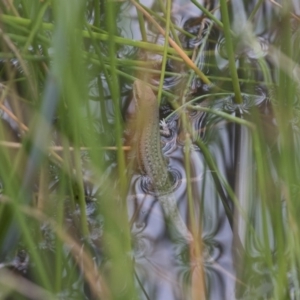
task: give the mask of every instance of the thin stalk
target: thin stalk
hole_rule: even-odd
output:
[[[280,147],[282,152],[280,162],[281,175],[285,186],[285,195],[287,199],[293,199],[292,194],[292,186],[298,184],[295,167],[295,160],[297,155],[295,152],[295,147],[292,128],[290,121],[293,119],[293,104],[295,97],[295,87],[288,74],[284,71],[283,60],[280,60],[278,99],[278,106],[277,117],[280,134]],[[292,55],[291,30],[290,14],[289,14],[292,4],[290,0],[283,2],[282,17],[281,21],[282,25],[282,32],[281,51],[286,57],[291,59]],[[284,289],[287,285],[286,268],[286,262],[280,258],[278,261],[278,271],[276,280],[275,297],[277,294],[278,299],[283,299],[285,295]],[[285,245],[284,237],[282,236],[282,232],[279,227],[276,233],[277,241],[277,249],[279,257],[284,257]],[[280,220],[277,221],[279,224]]]
[[[91,40],[97,55],[97,59],[106,79],[108,86],[111,92],[114,89],[109,78],[108,70],[107,69],[104,62],[105,56],[103,55],[99,45],[98,44],[95,39],[90,28],[89,24],[86,23],[86,27],[90,35]],[[84,57],[86,57],[90,54],[88,52],[84,52]],[[109,57],[107,60],[108,64],[109,62]],[[90,58],[89,58],[90,60],[92,59]]]
[[[107,11],[107,20],[108,32],[111,37],[108,42],[109,48],[110,49],[109,54],[109,58],[111,67],[110,71],[111,75],[111,95],[114,105],[115,120],[114,123],[115,125],[116,143],[118,149],[117,153],[118,161],[118,174],[120,179],[121,185],[121,194],[122,196],[126,194],[127,184],[127,180],[124,173],[125,167],[125,160],[124,153],[122,149],[122,120],[119,109],[120,108],[119,101],[120,97],[119,92],[119,82],[118,77],[116,71],[116,64],[115,59],[116,47],[115,40],[113,36],[115,32],[114,9],[114,5],[110,4],[109,3]]]
[[[29,61],[34,61],[38,62],[42,61],[46,61],[50,60],[48,58],[43,56],[26,54],[22,54],[23,59]],[[11,53],[4,52],[0,52],[0,59],[8,59],[6,58],[13,59],[17,59],[17,56],[15,54]]]
[[[204,55],[204,51],[209,35],[213,26],[213,23],[211,23],[207,31],[207,35],[202,39],[202,43],[197,56],[195,60],[195,64],[198,65],[202,55]],[[195,75],[194,71],[192,71],[189,76],[186,85],[186,87],[183,93],[182,100],[182,104],[185,104],[186,102],[187,95],[189,91],[191,83]],[[195,53],[196,49],[196,47],[193,52]]]
[[[52,227],[55,232],[57,236],[62,242],[68,246],[72,255],[78,266],[81,270],[92,292],[96,295],[101,299],[112,299],[108,290],[107,285],[97,268],[94,267],[94,261],[90,255],[66,232],[65,228],[61,228],[57,223],[37,209],[20,204],[19,209],[20,213],[30,217],[42,223],[47,222]],[[12,200],[5,197],[0,197],[0,202],[3,204],[11,204]],[[40,264],[41,268],[44,265]],[[32,248],[35,249],[36,247]]]
[[[101,13],[100,4],[100,0],[94,0],[94,21],[93,25],[96,27],[101,27],[100,18]]]
[[[109,57],[111,65],[111,76],[112,88],[111,93],[114,109],[115,120],[114,120],[116,144],[118,149],[117,154],[117,172],[120,183],[120,188],[118,194],[121,200],[121,206],[117,204],[115,199],[111,199],[111,195],[105,195],[106,218],[107,216],[106,226],[104,234],[104,240],[107,244],[107,255],[112,259],[112,267],[110,279],[111,288],[114,298],[120,297],[121,292],[123,297],[128,299],[135,298],[135,290],[133,282],[133,273],[131,260],[128,254],[131,250],[131,242],[126,205],[124,202],[127,193],[128,183],[125,171],[125,156],[122,147],[122,121],[120,111],[120,105],[119,82],[116,70],[116,43],[114,37],[116,28],[115,15],[116,6],[114,2],[107,2],[106,7],[106,22],[110,38],[108,42],[109,50]],[[120,273],[120,266],[125,271]],[[124,293],[124,286],[126,286],[125,293]],[[108,211],[113,208],[113,212]],[[120,248],[122,244],[122,249]]]
[[[36,18],[33,22],[33,25],[27,40],[25,45],[24,46],[23,51],[25,54],[28,50],[30,45],[31,45],[34,38],[40,29],[43,19],[45,13],[48,8],[50,0],[47,0],[47,1],[43,3],[42,7],[39,12]]]
[[[160,104],[162,92],[165,74],[165,68],[167,61],[167,56],[168,38],[170,33],[170,29],[171,9],[171,0],[167,0],[166,2],[167,7],[166,12],[166,27],[165,32],[164,49],[162,61],[162,68],[161,72],[159,85],[157,98],[159,98],[157,100]]]
[[[147,35],[146,31],[145,22],[143,16],[143,14],[137,9],[136,9],[138,17],[139,27],[141,32],[142,40],[145,42],[147,42]],[[138,0],[136,1],[139,3],[141,3]]]
[[[88,239],[90,233],[89,232],[88,224],[87,219],[85,195],[84,194],[83,180],[81,164],[80,157],[80,151],[77,146],[74,150],[74,158],[76,175],[75,175],[77,180],[76,189],[77,196],[80,209],[80,215],[81,227],[82,233],[85,239]]]
[[[202,71],[198,69],[198,68],[190,59],[187,55],[171,38],[166,36],[165,32],[163,29],[153,18],[147,11],[143,9],[143,7],[133,0],[130,1],[137,7],[137,8],[143,12],[143,13],[152,23],[164,37],[169,39],[168,40],[170,44],[189,67],[195,71],[195,72],[203,82],[207,84],[211,84],[210,80],[204,75]]]
[[[112,38],[116,44],[127,45],[137,47],[151,51],[157,52],[163,52],[164,47],[151,43],[143,42],[125,38],[117,36],[114,33],[111,37],[108,33],[102,33],[92,32],[93,37],[97,40],[110,42]],[[23,18],[18,18],[6,15],[2,14],[4,15],[0,15],[0,19],[3,23],[10,22],[14,22],[19,25],[24,26],[30,28],[31,20]],[[55,27],[53,23],[46,23],[41,23],[41,28],[45,30],[49,30],[53,31]],[[90,33],[86,30],[81,30],[82,38],[90,38]],[[177,54],[177,51],[169,47],[168,48],[168,53],[173,54]],[[19,41],[27,41],[27,37],[18,36]],[[17,38],[17,35],[9,33],[7,35],[13,36]]]
[[[166,23],[166,28],[169,27],[168,31],[172,33],[172,36],[176,43],[182,48],[181,42],[180,41],[175,31],[175,29],[173,24],[171,21],[171,4],[169,10],[168,8],[168,0],[166,1],[167,3],[167,10],[166,10],[162,0],[159,0],[160,6],[165,18],[162,18],[162,21]],[[166,35],[169,36],[169,34]],[[166,30],[167,32],[167,29]]]
[[[55,291],[57,291],[61,290],[62,284],[63,261],[63,257],[62,253],[63,245],[62,241],[56,236],[55,246],[58,250],[56,251],[55,264],[55,276],[54,287]],[[66,185],[66,178],[63,174],[60,179],[59,189],[57,203],[58,201],[56,217],[55,222],[56,220],[58,228],[63,228],[64,214],[64,200],[65,200],[63,196],[64,194],[64,188]]]
[[[248,19],[248,22],[251,22],[254,18],[257,12],[261,6],[264,1],[265,0],[259,0],[256,4]]]
[[[158,20],[165,23],[166,22],[165,18],[164,18],[160,15],[154,11],[150,9],[146,6],[142,4],[139,1],[139,3],[147,12],[153,16]],[[188,37],[193,38],[195,38],[195,36],[187,31],[183,29],[182,28],[182,27],[177,26],[173,24],[172,24],[176,30]]]
[[[234,51],[231,37],[230,24],[227,6],[226,0],[220,0],[221,11],[222,19],[224,27],[225,42],[229,64],[229,68],[232,78],[234,94],[235,94],[235,102],[239,104],[243,103],[241,96],[239,81],[235,62],[235,55]]]
[[[184,158],[186,174],[187,184],[187,189],[188,205],[190,221],[191,230],[194,240],[193,244],[190,247],[190,251],[191,261],[195,262],[196,261],[198,262],[196,267],[193,268],[192,273],[192,280],[191,284],[192,294],[192,299],[206,299],[206,294],[205,275],[203,265],[199,261],[199,257],[203,257],[202,240],[202,232],[200,226],[198,228],[195,214],[196,214],[192,190],[191,181],[191,169],[190,165],[191,163],[190,156],[190,152],[192,148],[192,145],[190,137],[188,133],[186,133],[185,141]],[[186,126],[186,116],[187,115],[183,114],[182,118],[184,129]]]
[[[217,26],[221,28],[222,29],[224,29],[224,26],[222,22],[218,19],[208,10],[202,5],[198,2],[195,0],[191,0],[192,3],[197,7],[209,18],[217,24]]]

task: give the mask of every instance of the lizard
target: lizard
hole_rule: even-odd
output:
[[[192,235],[181,217],[177,205],[176,200],[172,191],[166,159],[164,158],[161,147],[159,111],[159,106],[155,95],[151,88],[144,82],[138,79],[133,83],[133,95],[138,110],[137,121],[137,129],[138,131],[136,156],[139,168],[143,174],[147,175],[151,179],[152,185],[165,214],[172,225],[185,241],[190,242],[193,240]]]

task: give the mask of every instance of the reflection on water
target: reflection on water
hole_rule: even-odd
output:
[[[132,178],[128,201],[129,215],[132,219],[135,244],[134,256],[137,276],[141,287],[141,299],[191,299],[195,285],[195,273],[204,271],[206,299],[257,299],[269,294],[273,286],[271,277],[262,257],[264,252],[257,248],[256,241],[251,241],[247,235],[249,229],[246,216],[251,216],[258,239],[262,237],[261,202],[257,187],[251,129],[230,122],[212,114],[190,110],[188,112],[188,122],[192,128],[191,135],[193,143],[188,149],[185,145],[186,135],[179,116],[175,116],[170,123],[171,136],[161,138],[164,144],[163,153],[168,157],[169,167],[179,172],[179,182],[174,192],[181,215],[190,229],[194,220],[198,234],[194,243],[185,243],[172,239],[162,208],[155,194],[151,193],[151,184],[148,178],[137,173]],[[276,153],[276,124],[268,95],[268,85],[265,85],[266,79],[274,80],[273,65],[268,56],[270,43],[276,42],[278,34],[274,16],[278,15],[269,2],[263,2],[263,7],[255,17],[255,22],[250,26],[246,21],[256,1],[248,2],[246,6],[240,1],[239,6],[242,14],[234,13],[233,28],[238,35],[235,41],[236,66],[240,68],[239,77],[246,82],[241,84],[243,104],[235,104],[233,95],[209,100],[203,105],[258,124],[267,142],[268,161],[271,165]],[[207,53],[199,61],[199,66],[218,86],[231,91],[231,83],[226,83],[226,77],[230,77],[223,34],[214,28],[210,33],[210,40],[205,46]],[[185,37],[181,40],[186,49],[191,49],[200,46],[209,26],[209,21],[203,23],[200,12],[189,2],[175,2],[172,7],[172,20],[177,25],[196,36],[189,39]],[[204,142],[216,164],[220,177],[224,178],[235,192],[239,201],[240,209],[235,208],[224,185],[218,186],[212,170],[197,143],[199,138]],[[199,79],[193,79],[193,97],[209,94],[209,90],[203,86]],[[253,261],[253,270],[240,279],[239,274],[242,270],[242,260],[245,256]],[[147,30],[149,41],[160,43],[164,40],[162,36],[156,37],[157,33],[150,25]],[[165,89],[176,88],[178,78],[169,77],[165,84]],[[223,205],[224,200],[234,213],[234,221],[229,220]],[[187,177],[185,157],[187,150],[189,154],[190,173]],[[133,37],[138,31],[137,24],[131,23]],[[266,241],[272,249],[275,245],[270,231],[270,239]],[[196,243],[202,247],[200,254],[194,251]],[[194,208],[192,219],[189,209],[191,199]],[[278,181],[274,166],[273,181]],[[210,1],[210,10],[217,6]],[[197,37],[202,26],[202,35]],[[220,17],[217,10],[215,16]]]
[[[164,149],[174,149],[168,152],[169,165],[181,174],[177,179],[181,182],[176,186],[174,193],[180,212],[186,223],[191,224],[188,215],[187,178],[184,159],[184,151],[190,151],[190,164],[191,168],[190,179],[192,194],[192,200],[194,204],[197,230],[200,234],[196,238],[195,243],[203,244],[201,257],[195,257],[196,261],[191,261],[190,251],[193,251],[194,244],[181,243],[170,238],[167,224],[160,204],[153,193],[146,194],[143,185],[146,179],[137,174],[133,178],[128,201],[130,216],[134,216],[134,234],[136,245],[134,254],[137,274],[150,299],[183,299],[191,293],[191,279],[196,269],[203,266],[206,278],[206,286],[207,292],[211,299],[232,299],[235,288],[235,275],[232,246],[233,240],[233,233],[227,218],[210,170],[206,164],[200,149],[195,145],[188,150],[181,144],[177,142],[176,147],[168,147],[168,142],[165,136],[166,145]],[[214,126],[209,139],[210,151],[214,156],[224,177],[230,166],[230,157],[233,151],[232,146],[228,138],[230,134],[230,128],[224,122]],[[203,113],[191,113],[191,123],[197,125],[202,124]],[[208,132],[200,134],[203,139]],[[170,135],[170,142],[174,141],[174,137]],[[200,130],[197,126],[195,129]]]

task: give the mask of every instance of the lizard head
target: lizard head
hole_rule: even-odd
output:
[[[157,102],[156,97],[154,93],[150,87],[144,82],[138,79],[134,81],[133,87],[133,91],[134,99],[139,110],[140,109],[149,108],[157,105]]]

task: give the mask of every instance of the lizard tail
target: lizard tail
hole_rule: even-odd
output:
[[[174,228],[176,231],[180,236],[180,238],[182,238],[188,243],[192,242],[193,241],[193,237],[191,233],[187,227],[186,224],[182,218],[178,209],[176,201],[173,195],[162,195],[158,197],[160,198],[159,199],[165,214],[171,224],[172,228]]]

